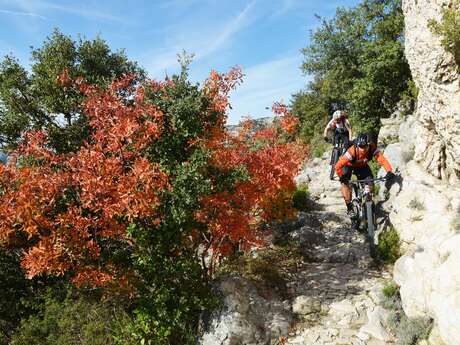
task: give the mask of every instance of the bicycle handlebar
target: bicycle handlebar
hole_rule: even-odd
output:
[[[389,180],[385,177],[381,177],[381,178],[370,179],[360,180],[350,180],[349,183],[353,183],[357,184],[360,183],[364,183],[381,182]]]

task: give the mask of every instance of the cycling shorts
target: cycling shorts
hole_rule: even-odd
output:
[[[369,165],[366,164],[365,166],[357,168],[355,168],[348,166],[343,167],[342,172],[343,170],[343,178],[348,182],[351,178],[352,174],[356,175],[359,181],[360,180],[369,179],[373,179],[374,177]]]

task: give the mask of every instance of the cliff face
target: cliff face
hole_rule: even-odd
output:
[[[454,57],[445,51],[440,42],[441,38],[432,33],[428,25],[430,18],[439,21],[442,17],[442,9],[453,5],[454,0],[403,0],[403,6],[405,18],[405,44],[406,54],[414,80],[419,90],[418,104],[415,115],[420,125],[420,131],[415,142],[415,160],[419,163],[432,175],[454,184],[460,183],[460,96],[459,67],[455,64]]]
[[[404,254],[394,265],[394,279],[399,285],[404,310],[409,317],[431,317],[434,321],[434,330],[428,344],[433,345],[447,344],[460,345],[460,253],[458,249],[460,245],[460,93],[459,68],[450,54],[441,46],[441,38],[431,32],[428,25],[430,19],[441,20],[443,7],[454,5],[452,0],[403,0],[406,32],[406,55],[419,92],[415,114],[407,118],[399,126],[399,131],[392,134],[398,141],[385,147],[385,154],[393,164],[401,170],[403,179],[402,188],[396,186],[390,190],[390,198],[385,205],[389,213],[389,219],[400,235]],[[384,124],[383,133],[392,131],[392,127]]]

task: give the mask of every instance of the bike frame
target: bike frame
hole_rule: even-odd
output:
[[[345,131],[336,131],[338,132],[334,132],[333,141],[333,146],[330,163],[331,167],[330,175],[330,179],[333,180],[335,171],[335,165],[340,157],[343,153],[344,145],[343,135],[345,134]]]

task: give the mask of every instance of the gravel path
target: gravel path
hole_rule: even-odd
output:
[[[299,320],[288,337],[284,340],[284,344],[347,345],[368,345],[393,344],[393,340],[382,324],[388,313],[379,304],[384,284],[392,278],[388,268],[377,267],[370,257],[367,244],[363,235],[351,229],[349,219],[345,212],[345,207],[339,191],[338,181],[331,181],[327,178],[328,170],[324,160],[318,160],[304,170],[310,186],[315,186],[315,181],[321,181],[322,185],[318,183],[312,193],[317,199],[317,211],[300,216],[298,222],[300,226],[295,235],[301,240],[304,236],[306,244],[312,237],[312,233],[317,235],[315,244],[306,250],[311,252],[310,260],[299,265],[295,271],[289,273],[288,293],[292,301],[293,311],[299,316]],[[321,225],[320,230],[312,224],[319,221]]]

